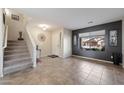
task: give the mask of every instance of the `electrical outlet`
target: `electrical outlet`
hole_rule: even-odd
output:
[[[111,56],[111,59],[113,59],[113,56]]]

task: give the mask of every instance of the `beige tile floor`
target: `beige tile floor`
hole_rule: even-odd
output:
[[[120,85],[124,84],[124,68],[123,70],[120,66],[116,66],[112,64],[102,62],[98,62],[89,60],[76,58],[72,57],[66,59],[58,58],[54,58],[44,57],[46,58],[42,58],[42,63],[39,63],[35,69],[31,68],[18,72],[8,75],[7,75],[3,78],[0,79],[0,84],[19,85],[36,85],[34,84],[49,85],[99,85],[97,84],[104,85]]]

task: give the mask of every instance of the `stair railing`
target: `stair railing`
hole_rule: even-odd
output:
[[[5,29],[3,40],[3,48],[5,49],[7,46],[8,32],[8,26],[6,24]]]
[[[32,37],[30,32],[26,29],[26,31],[24,33],[24,40],[25,40],[28,47],[28,49],[30,53],[32,59],[33,65],[33,67],[36,67],[36,54],[37,56],[36,49],[36,45],[34,40],[33,37]]]

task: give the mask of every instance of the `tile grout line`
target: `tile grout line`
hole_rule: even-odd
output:
[[[101,83],[102,77],[104,71],[104,67],[101,75],[99,85]]]
[[[91,74],[92,70],[95,66],[93,66],[89,73],[87,77],[84,81],[85,82],[89,76]]]

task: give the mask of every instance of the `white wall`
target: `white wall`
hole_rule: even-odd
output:
[[[63,58],[70,57],[72,54],[72,31],[71,31],[64,29],[63,38],[64,39],[63,44]]]
[[[3,15],[2,17],[3,13],[2,15],[2,9],[0,9],[0,77],[4,76],[3,75],[3,47],[2,49],[3,45]]]
[[[8,26],[8,40],[17,40],[19,36],[19,32],[22,31],[24,31],[25,27],[25,19],[23,15],[13,10],[11,10],[9,9],[10,12],[9,13],[6,17],[6,23]],[[19,17],[19,21],[13,20],[11,18],[11,14],[18,15]]]
[[[30,32],[32,36],[35,41],[35,42],[39,47],[42,51],[41,52],[41,57],[45,57],[46,56],[51,55],[52,50],[51,41],[52,43],[51,36],[51,31],[42,31],[39,27],[28,25],[28,29]],[[45,41],[43,41],[43,42],[38,39],[38,35],[40,34],[43,33],[46,37]]]
[[[122,26],[122,48],[123,60],[123,69],[124,67],[124,19],[123,17]]]
[[[41,52],[41,57],[43,57],[53,54],[58,55],[58,56],[63,58],[70,57],[72,54],[72,45],[71,47],[72,43],[71,44],[72,40],[71,42],[72,36],[72,32],[68,30],[62,28],[52,31],[42,31],[41,28],[38,27],[34,25],[29,24],[28,26],[27,24],[27,30],[29,30],[32,36],[35,41],[35,42],[39,47],[42,51]],[[40,34],[42,33],[46,36],[46,40],[44,41],[39,41],[38,36]],[[61,32],[61,37],[60,35]]]
[[[53,31],[52,32],[52,54],[57,55],[60,57],[63,57],[63,29],[61,28]],[[61,36],[60,38],[60,34],[61,32]]]
[[[72,54],[72,42],[71,44],[72,40],[72,31],[70,31],[66,29],[61,28],[59,29],[58,29],[52,32],[52,54],[58,55],[59,57],[66,58],[71,56]],[[60,35],[61,32],[61,37]]]

